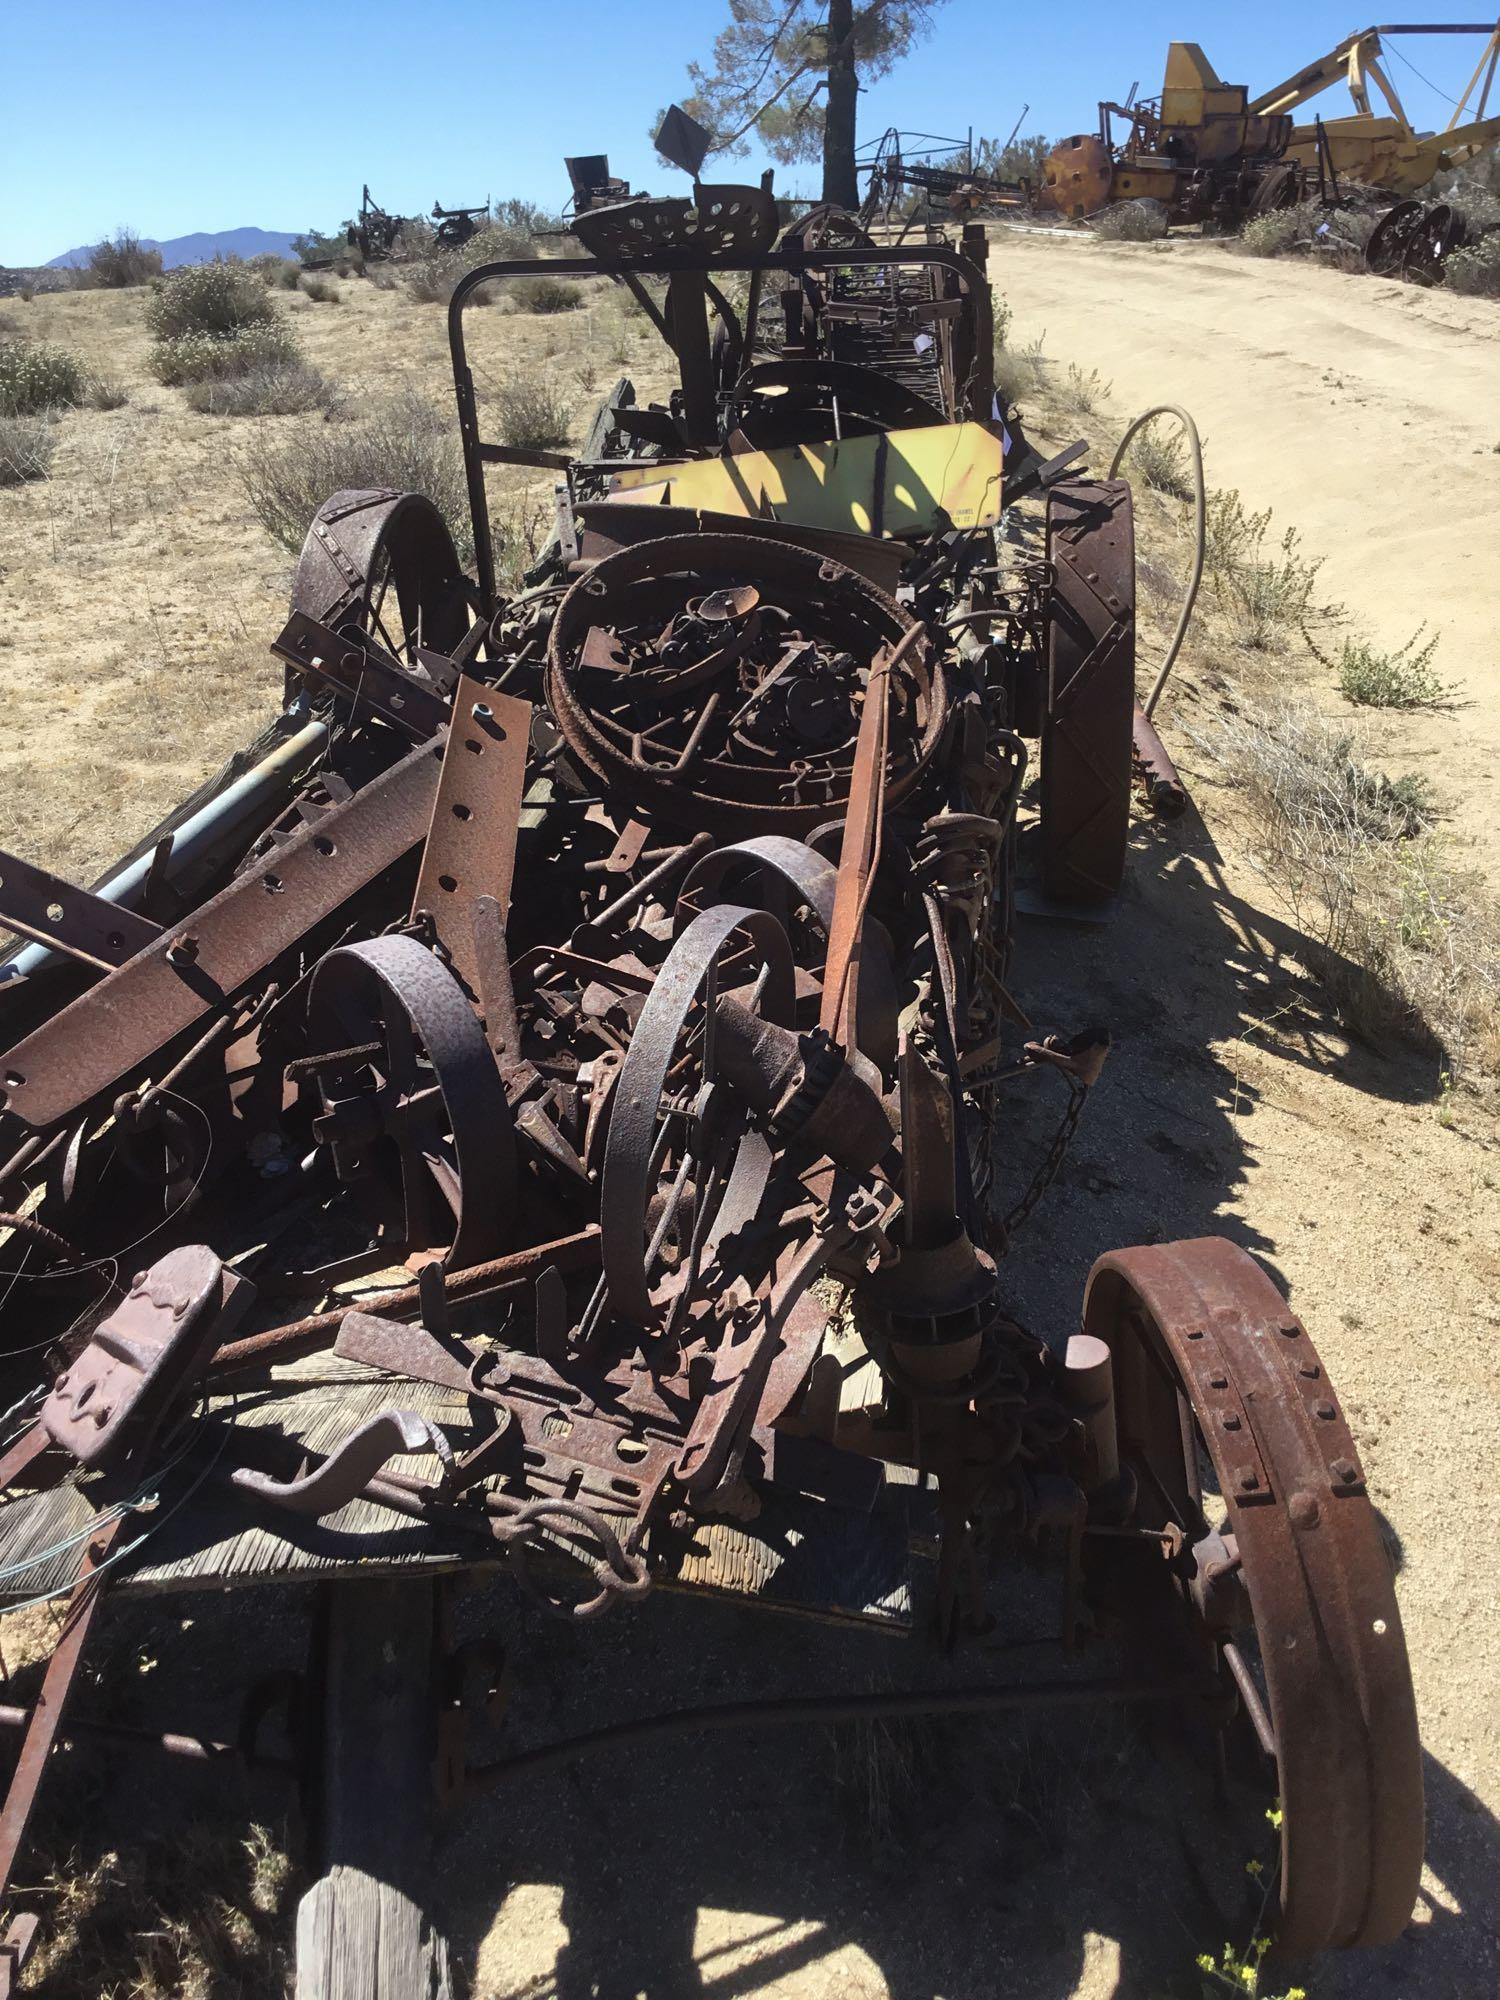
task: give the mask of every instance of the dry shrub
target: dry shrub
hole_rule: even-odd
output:
[[[1476,242],[1452,253],[1445,262],[1444,281],[1451,290],[1470,295],[1500,297],[1500,227]]]
[[[118,378],[89,372],[85,377],[82,400],[87,407],[101,411],[111,411],[125,406],[129,400],[129,392]]]
[[[1155,490],[1171,498],[1190,499],[1194,491],[1191,472],[1181,433],[1176,430],[1164,430],[1153,425],[1143,428],[1131,442],[1129,460],[1130,471]]]
[[[298,552],[317,508],[336,490],[387,487],[424,493],[442,513],[464,561],[472,554],[472,534],[462,459],[455,427],[443,413],[411,389],[385,402],[371,405],[350,421],[334,425],[310,419],[297,426],[258,433],[237,459],[236,468],[252,509],[270,536],[291,553]]]
[[[447,254],[434,254],[411,262],[405,269],[405,284],[410,295],[417,303],[447,303],[459,281],[465,274],[465,267],[458,257]]]
[[[298,280],[298,290],[315,303],[341,303],[342,294],[338,286],[330,279],[314,274],[303,273]]]
[[[337,392],[318,370],[301,359],[269,359],[232,378],[211,378],[191,384],[185,396],[190,408],[204,414],[224,416],[274,416],[297,415],[318,411],[331,415],[341,406]]]
[[[1243,228],[1238,242],[1244,253],[1265,258],[1299,253],[1336,267],[1351,270],[1364,268],[1364,252],[1377,218],[1373,212],[1350,209],[1326,210],[1317,202],[1307,202],[1251,219]]]
[[[568,442],[573,414],[570,401],[547,375],[515,374],[493,391],[492,403],[502,440],[519,448],[535,450],[553,449]]]
[[[1424,783],[1413,776],[1393,781],[1360,762],[1353,734],[1306,707],[1286,701],[1259,714],[1228,717],[1201,740],[1251,809],[1254,840],[1267,874],[1309,942],[1309,968],[1327,986],[1350,1028],[1371,1037],[1400,1032],[1444,1051],[1450,1068],[1492,1066],[1500,1055],[1500,923],[1479,889],[1453,867],[1432,829],[1433,811]]]
[[[1057,399],[1064,413],[1073,416],[1097,416],[1113,394],[1113,384],[1101,377],[1096,368],[1086,373],[1075,364],[1069,364],[1066,380],[1057,387]]]
[[[0,342],[0,415],[23,415],[60,407],[75,406],[84,400],[89,377],[81,362],[70,350],[45,342],[11,340]]]
[[[79,280],[87,288],[117,289],[141,286],[162,275],[162,258],[159,250],[144,247],[130,229],[120,228],[112,239],[108,238],[95,245],[88,254],[88,263]]]
[[[1406,710],[1452,706],[1455,691],[1439,679],[1431,665],[1439,644],[1438,633],[1420,645],[1424,628],[1420,626],[1404,644],[1387,651],[1364,639],[1345,639],[1336,664],[1340,689],[1349,700],[1359,705]]]
[[[270,367],[291,365],[299,359],[299,351],[291,328],[279,322],[248,326],[238,333],[218,334],[205,332],[187,333],[156,341],[149,352],[148,365],[157,380],[168,386],[215,381],[225,381]]]
[[[1141,242],[1158,240],[1165,237],[1168,231],[1167,209],[1161,203],[1143,198],[1114,203],[1093,220],[1091,227],[1095,237],[1103,240]]]
[[[277,312],[256,272],[246,265],[216,262],[178,268],[157,282],[146,305],[146,327],[158,342],[198,333],[222,337],[236,335],[248,327],[273,324]]]
[[[1236,641],[1249,651],[1280,651],[1296,634],[1307,635],[1310,626],[1331,624],[1343,615],[1341,606],[1320,601],[1315,592],[1323,558],[1308,560],[1301,552],[1301,539],[1296,529],[1288,527],[1277,542],[1270,541],[1272,511],[1247,512],[1237,489],[1214,489],[1208,496],[1206,516],[1206,572]]]
[[[542,273],[505,281],[505,292],[516,312],[535,315],[552,315],[576,310],[584,304],[584,296],[576,284]]]
[[[14,486],[48,477],[56,444],[56,427],[49,417],[33,415],[0,416],[0,487]]]

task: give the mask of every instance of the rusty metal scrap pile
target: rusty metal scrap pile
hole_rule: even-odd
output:
[[[0,985],[0,1308],[19,1398],[0,1480],[15,1496],[74,1482],[100,1509],[80,1588],[104,1565],[128,1498],[175,1459],[182,1411],[236,1382],[287,1395],[296,1358],[327,1349],[390,1387],[382,1412],[322,1452],[214,1406],[207,1486],[261,1529],[373,1499],[463,1562],[502,1561],[549,1610],[586,1619],[648,1592],[674,1539],[698,1522],[754,1523],[782,1492],[827,1509],[903,1505],[941,1538],[933,1613],[945,1638],[982,1622],[993,1554],[1046,1543],[1065,1554],[1056,1635],[1066,1648],[1145,1608],[1163,1692],[1254,1723],[1291,1824],[1328,1819],[1281,1890],[1293,1943],[1353,1942],[1389,1931],[1421,1843],[1409,1688],[1388,1572],[1352,1443],[1299,1325],[1250,1259],[1218,1241],[1115,1253],[1094,1275],[1083,1335],[1057,1356],[1006,1312],[997,1260],[1052,1175],[1109,1043],[1088,1019],[1034,1026],[1008,990],[1020,868],[1045,906],[1100,902],[1120,887],[1132,782],[1133,576],[1128,487],[1044,466],[993,405],[982,234],[884,253],[850,223],[837,252],[784,239],[760,190],[704,189],[689,203],[624,203],[577,218],[592,257],[559,264],[632,283],[679,361],[680,389],[649,412],[622,383],[559,485],[557,535],[519,593],[495,588],[483,466],[536,459],[482,440],[461,314],[498,265],[469,274],[449,318],[480,575],[466,578],[435,509],[413,494],[339,493],[311,526],[285,631],[286,714],[92,893],[0,856],[0,921],[26,937]],[[1000,1102],[1014,1088],[1056,1094],[1058,1143],[994,1181]],[[1006,497],[1046,488],[1045,550],[1023,556],[998,533],[1002,445]],[[468,1426],[438,1425],[402,1401],[403,1383],[437,1384],[469,1399]],[[845,1284],[866,1368],[834,1345],[828,1276]],[[1302,1637],[1296,1662],[1266,1638],[1266,1619]],[[1368,1659],[1371,1611],[1392,1641]]]

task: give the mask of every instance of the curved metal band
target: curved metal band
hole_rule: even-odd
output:
[[[1242,1560],[1269,1693],[1283,1818],[1279,1951],[1289,1954],[1390,1942],[1410,1920],[1420,1878],[1423,1846],[1422,1770],[1414,1696],[1389,1559],[1348,1428],[1305,1330],[1269,1277],[1244,1250],[1220,1237],[1113,1252],[1095,1263],[1085,1298],[1084,1330],[1104,1338],[1114,1351],[1122,1436],[1130,1420],[1131,1309],[1148,1314],[1146,1374],[1169,1367],[1185,1386],[1214,1465]]]
[[[707,976],[729,938],[740,931],[759,956],[767,976],[759,1008],[764,1018],[788,1027],[794,1024],[795,992],[793,963],[787,934],[771,914],[735,905],[720,905],[698,916],[673,946],[643,1006],[611,1097],[610,1124],[601,1179],[600,1218],[603,1265],[613,1308],[639,1326],[649,1325],[655,1317],[643,1254],[646,1215],[652,1192],[653,1154],[658,1112],[679,1037]],[[758,1138],[750,1133],[741,1148]]]
[[[372,979],[380,990],[382,1017],[388,1021],[394,1005],[426,1052],[445,1106],[455,1153],[459,1197],[454,1216],[455,1235],[443,1262],[461,1270],[502,1250],[516,1207],[516,1165],[513,1124],[502,1081],[476,1016],[456,979],[424,945],[398,934],[337,947],[318,961],[309,988],[309,1037],[312,1050],[336,1048],[348,1040],[348,1025],[362,984]],[[389,1080],[405,1091],[414,1088],[415,1077]],[[410,1172],[408,1149],[401,1147],[403,1174]]]

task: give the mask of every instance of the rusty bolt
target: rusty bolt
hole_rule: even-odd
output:
[[[1289,1505],[1289,1514],[1294,1524],[1299,1527],[1310,1528],[1316,1525],[1320,1518],[1320,1508],[1314,1495],[1306,1492],[1298,1492],[1292,1496]]]
[[[1247,1469],[1240,1471],[1237,1483],[1240,1489],[1245,1492],[1252,1492],[1257,1490],[1260,1484],[1259,1475],[1252,1469]]]
[[[1330,1469],[1334,1476],[1341,1484],[1348,1485],[1356,1483],[1359,1477],[1358,1469],[1351,1460],[1341,1458],[1333,1461]]]
[[[189,964],[197,960],[199,949],[198,942],[194,937],[186,935],[174,940],[167,950],[166,955],[169,961],[175,964]]]

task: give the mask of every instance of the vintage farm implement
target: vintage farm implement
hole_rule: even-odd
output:
[[[1343,1411],[1304,1326],[1254,1260],[1222,1238],[1118,1249],[1095,1265],[1067,1346],[1052,1352],[1007,1310],[1002,1256],[1057,1166],[1110,1047],[1086,993],[1073,1020],[1034,1025],[1010,994],[1016,911],[1107,905],[1125,871],[1136,715],[1131,491],[1076,472],[1080,446],[1045,465],[994,403],[984,232],[891,248],[806,229],[782,239],[765,190],[700,186],[692,199],[579,207],[580,255],[548,268],[629,285],[677,360],[670,403],[643,407],[622,380],[576,458],[517,450],[485,437],[464,318],[479,288],[533,264],[478,267],[456,287],[448,317],[476,559],[471,577],[429,501],[391,490],[335,493],[310,526],[284,631],[285,714],[90,891],[0,855],[0,921],[23,940],[0,965],[0,1309],[11,1389],[0,1518],[4,1602],[67,1597],[63,1631],[34,1706],[0,1713],[22,1746],[0,1825],[0,1884],[8,1884],[52,1745],[108,1722],[63,1711],[103,1592],[324,1580],[345,1636],[322,1647],[324,1714],[379,1670],[385,1788],[341,1860],[298,1947],[336,1960],[343,1929],[380,1922],[384,1949],[431,1959],[431,1937],[376,1851],[411,1831],[390,1786],[464,1777],[453,1713],[428,1700],[435,1577],[497,1565],[550,1613],[586,1621],[668,1587],[888,1623],[915,1604],[945,1645],[1002,1609],[1008,1553],[1055,1555],[1057,1669],[1045,1678],[651,1716],[624,1732],[1100,1701],[1166,1706],[1247,1737],[1282,1811],[1279,1942],[1289,1953],[1388,1940],[1409,1919],[1422,1853],[1420,1750],[1391,1566]],[[485,470],[512,464],[556,470],[556,531],[521,589],[498,584]],[[1024,1090],[1056,1096],[1057,1139],[1031,1164],[1003,1157],[1006,1102]],[[1046,511],[1040,550],[1020,553],[1001,515],[1028,494]],[[255,1759],[254,1725],[237,1748],[175,1736],[163,1748]],[[472,1781],[587,1745],[525,1746]],[[13,1974],[35,1920],[18,1917],[5,1943]]]

